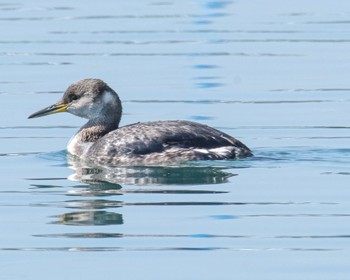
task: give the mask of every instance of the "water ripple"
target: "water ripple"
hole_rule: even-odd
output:
[[[277,247],[255,248],[234,248],[210,246],[204,247],[139,247],[132,248],[118,247],[112,247],[107,247],[6,247],[0,248],[0,250],[5,251],[12,251],[35,252],[89,252],[111,252],[126,251],[139,252],[146,251],[144,252],[159,251],[223,251],[252,252],[280,251],[319,251],[323,252],[344,250],[345,249],[333,248],[322,248],[318,247],[312,248],[293,248]]]
[[[136,234],[114,233],[93,232],[89,233],[76,233],[44,234],[37,234],[33,235],[34,237],[47,238],[70,238],[74,239],[79,238],[95,239],[116,238],[171,238],[188,239],[186,238],[194,239],[233,239],[292,239],[349,239],[350,235],[288,235],[266,236],[239,235],[222,235],[201,233],[199,234]]]
[[[256,53],[234,52],[218,52],[211,52],[117,52],[106,52],[101,53],[95,52],[0,52],[0,56],[42,56],[55,57],[59,56],[64,57],[73,57],[86,56],[91,57],[96,56],[100,57],[111,56],[123,56],[127,57],[130,56],[153,57],[157,56],[164,57],[162,56],[187,57],[225,57],[236,56],[240,57],[244,56],[253,57],[280,57],[291,56],[289,57],[297,56],[301,56],[296,54],[270,53]]]

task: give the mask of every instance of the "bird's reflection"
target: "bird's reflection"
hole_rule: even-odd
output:
[[[141,185],[145,186],[152,185],[191,185],[214,184],[219,184],[227,182],[229,178],[237,174],[235,174],[225,171],[223,167],[193,165],[167,166],[138,166],[134,167],[130,166],[124,167],[92,166],[84,164],[76,159],[69,159],[69,166],[75,171],[69,178],[70,180],[88,183],[95,187],[103,183],[133,185]]]
[[[229,167],[191,165],[173,166],[124,167],[90,166],[76,159],[68,158],[68,166],[75,171],[68,179],[78,183],[70,188],[66,194],[66,197],[73,197],[60,203],[67,209],[71,211],[55,216],[55,220],[52,224],[59,224],[71,226],[97,226],[118,225],[123,224],[123,215],[112,210],[125,206],[167,205],[167,201],[128,201],[128,197],[122,196],[131,193],[156,194],[179,194],[184,195],[188,194],[192,195],[225,193],[227,192],[209,186],[213,184],[221,184],[227,182],[229,178],[236,175],[230,172]],[[45,189],[43,184],[32,184],[39,189]],[[204,188],[197,188],[200,184]],[[171,203],[176,206],[176,201]],[[50,184],[51,188],[55,187]]]
[[[79,212],[75,212],[67,213],[60,215],[55,223],[67,225],[80,226],[95,226],[116,225],[123,224],[123,218],[121,214],[112,212],[102,211],[83,211]]]

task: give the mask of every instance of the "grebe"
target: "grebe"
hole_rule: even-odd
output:
[[[89,120],[69,141],[67,149],[69,153],[85,161],[93,163],[112,166],[129,165],[170,165],[186,161],[205,160],[223,160],[241,158],[252,156],[251,150],[238,140],[224,133],[209,126],[190,121],[178,120],[160,121],[137,123],[119,127],[122,113],[122,107],[121,102],[116,92],[100,79],[83,79],[69,86],[60,101],[29,116],[28,118],[35,118],[61,112],[67,112]]]

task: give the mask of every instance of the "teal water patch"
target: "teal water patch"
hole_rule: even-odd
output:
[[[238,219],[238,216],[230,215],[214,215],[210,217],[217,220],[229,220]]]

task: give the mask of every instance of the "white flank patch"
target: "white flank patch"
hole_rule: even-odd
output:
[[[205,149],[194,149],[195,152],[197,152],[205,154],[209,154],[209,150]]]
[[[219,147],[221,148],[216,148],[208,150],[211,151],[209,152],[216,154],[220,156],[228,156],[232,151],[232,147]]]

